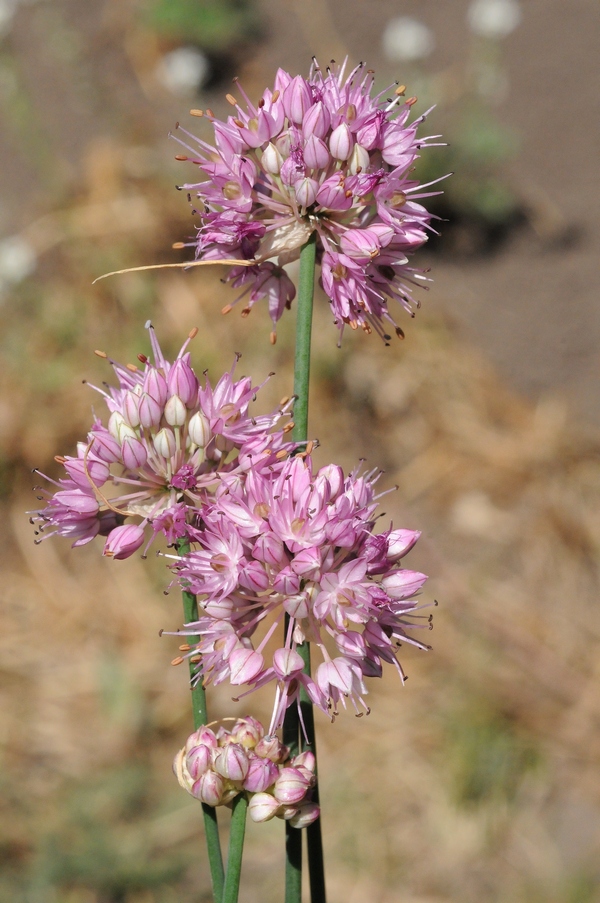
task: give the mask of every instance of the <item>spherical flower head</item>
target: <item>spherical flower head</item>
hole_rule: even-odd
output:
[[[272,682],[275,686],[275,701],[268,733],[271,737],[282,726],[286,708],[297,701],[302,687],[312,701],[333,719],[341,705],[368,712],[366,678],[381,676],[384,662],[392,664],[404,681],[404,673],[396,657],[399,644],[407,643],[422,649],[430,648],[412,636],[412,630],[430,627],[429,619],[416,611],[424,607],[415,599],[427,579],[424,574],[402,567],[402,559],[417,541],[419,532],[393,528],[375,535],[378,471],[363,473],[358,469],[346,477],[335,464],[314,471],[310,455],[297,455],[282,462],[280,466],[252,469],[215,496],[214,505],[203,513],[204,529],[195,536],[190,551],[175,560],[176,580],[198,595],[200,618],[176,633],[200,637],[188,654],[199,660],[195,679],[217,684],[227,681],[235,688],[248,686],[244,693]],[[320,657],[312,676],[304,673],[304,662],[296,648],[308,639]],[[282,642],[273,649],[275,632],[288,615],[288,625]],[[289,794],[280,801],[289,805],[294,802]],[[255,749],[268,743],[263,737]],[[309,759],[302,765],[310,772]]]
[[[412,316],[418,303],[412,298],[412,287],[426,278],[408,265],[408,254],[426,242],[432,217],[420,201],[436,192],[427,191],[410,176],[416,158],[440,136],[417,137],[417,129],[428,113],[410,122],[411,109],[417,98],[406,98],[404,86],[394,85],[375,93],[373,72],[361,64],[346,75],[346,62],[323,72],[315,61],[307,79],[279,70],[272,89],[266,89],[256,105],[237,84],[241,100],[227,96],[235,111],[223,123],[206,110],[214,130],[214,146],[180,128],[177,138],[187,151],[177,159],[193,161],[203,173],[203,180],[181,186],[191,195],[200,220],[194,247],[201,260],[237,259],[253,262],[248,268],[234,267],[226,278],[236,286],[246,287],[235,303],[245,297],[245,315],[260,298],[266,298],[274,325],[291,303],[296,292],[282,267],[299,257],[301,247],[316,232],[318,258],[322,265],[321,281],[340,334],[346,325],[375,331],[387,341],[390,330],[402,334],[387,306],[395,298]]]
[[[259,388],[248,377],[234,378],[235,364],[213,387],[206,377],[203,384],[192,367],[188,345],[198,330],[192,330],[174,362],[166,360],[150,323],[148,325],[153,360],[140,353],[139,364],[122,365],[110,360],[118,385],[97,389],[104,398],[109,412],[106,424],[96,418],[86,440],[78,444],[77,457],[56,458],[65,467],[66,477],[53,482],[56,491],[41,490],[47,506],[32,513],[40,540],[55,533],[72,539],[74,546],[84,545],[98,535],[105,536],[104,555],[116,560],[129,557],[160,533],[171,546],[189,538],[196,528],[201,511],[226,477],[232,479],[259,461],[275,462],[294,448],[284,441],[284,431],[274,429],[287,408],[285,404],[271,414],[254,416],[249,409]]]
[[[256,822],[267,821],[274,817],[290,820],[298,828],[306,827],[319,817],[319,806],[310,799],[316,783],[314,754],[306,751],[290,758],[288,749],[274,736],[265,737],[265,730],[260,722],[250,716],[236,721],[230,732],[222,724],[215,732],[206,726],[195,731],[174,758],[173,769],[180,785],[193,796],[210,806],[228,805],[242,792],[249,798],[249,816]]]

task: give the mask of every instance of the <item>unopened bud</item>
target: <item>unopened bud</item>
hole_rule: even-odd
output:
[[[103,551],[104,556],[120,560],[128,558],[140,548],[144,541],[144,529],[138,525],[130,524],[118,526],[109,533]]]
[[[280,173],[283,162],[283,158],[277,147],[270,141],[261,157],[261,164],[264,170],[270,174],[277,175]]]
[[[187,410],[185,405],[181,398],[176,395],[172,395],[166,403],[164,410],[164,416],[167,423],[171,426],[176,427],[180,427],[185,424],[187,417]]]
[[[280,808],[280,804],[272,795],[265,792],[258,792],[253,795],[248,806],[248,813],[251,819],[255,822],[264,822],[273,818],[278,812]]]
[[[175,454],[177,447],[175,436],[172,430],[168,427],[163,427],[156,435],[153,439],[153,443],[156,450],[159,455],[166,459],[170,458]]]
[[[194,444],[201,448],[205,448],[211,437],[211,433],[208,418],[204,415],[202,411],[197,411],[191,418],[188,425],[188,434]]]
[[[353,147],[353,138],[347,123],[341,123],[332,133],[329,140],[329,145],[332,156],[337,160],[344,161],[348,159],[351,155]]]
[[[248,772],[249,762],[247,754],[239,744],[235,743],[230,743],[219,751],[215,757],[214,766],[216,771],[228,780],[240,782],[244,780]]]

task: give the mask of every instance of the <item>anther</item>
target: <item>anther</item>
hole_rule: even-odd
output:
[[[182,664],[184,660],[184,658],[180,656],[178,656],[172,660],[170,664],[174,666],[176,666]]]
[[[404,96],[406,91],[406,85],[401,84],[403,85],[398,85],[398,86],[394,92],[396,96]]]
[[[244,128],[244,123],[239,119],[237,118],[233,120],[236,126],[238,126],[238,128]]]
[[[178,154],[174,156],[175,161],[185,162],[189,160],[189,156],[181,154]]]
[[[273,92],[271,100],[273,104],[274,103],[278,100],[280,95],[280,91],[278,90],[277,90]]]
[[[270,332],[269,340],[271,345],[275,345],[277,340],[277,335],[275,331]]]
[[[226,93],[226,99],[229,103],[230,104],[235,107],[238,105],[236,100],[234,96],[228,93],[227,95]]]
[[[141,353],[137,356],[139,361],[143,364],[147,364],[148,363],[148,359],[146,355],[142,353]]]
[[[183,644],[178,647],[179,651],[184,652],[190,651],[192,647],[188,644]]]
[[[201,662],[201,657],[200,655],[196,655],[191,657],[190,657],[189,661],[194,664]]]
[[[232,309],[232,304],[227,304],[229,305],[225,305],[220,312],[224,315],[228,314]]]
[[[246,318],[248,317],[251,312],[251,308],[249,307],[245,307],[241,312],[241,317],[245,319]]]
[[[97,356],[103,359],[107,359],[108,355],[104,352],[100,350],[95,350],[94,353]]]
[[[417,102],[418,98],[414,96],[405,101],[405,105],[410,107],[412,106]]]
[[[64,456],[58,455],[54,457],[54,460],[58,463],[64,464],[66,460],[66,459]]]
[[[396,334],[398,338],[403,339],[405,338],[405,334],[403,330],[398,326],[397,326],[395,330]]]
[[[185,243],[181,242],[176,242],[172,244],[172,249],[177,250],[178,250],[182,249],[186,247]]]
[[[199,118],[204,116],[204,111],[200,109],[191,109],[190,111],[190,115]]]
[[[188,336],[190,340],[195,338],[199,331],[198,327],[193,327],[190,331],[188,335]]]
[[[214,118],[214,114],[211,109],[207,108],[205,112],[206,112],[206,115],[210,118]]]
[[[130,372],[134,373],[138,372],[139,368],[136,365],[128,363],[126,367]]]

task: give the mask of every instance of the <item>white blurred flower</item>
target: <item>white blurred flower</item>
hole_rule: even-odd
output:
[[[188,94],[197,91],[207,80],[210,70],[210,64],[204,53],[198,48],[191,46],[184,46],[167,53],[161,60],[156,73],[159,80],[163,85],[175,94]]]
[[[435,38],[431,29],[426,25],[418,20],[411,17],[398,17],[389,21],[382,35],[382,46],[384,54],[391,62],[406,62],[422,60],[432,52],[435,46]]]
[[[467,22],[472,31],[481,36],[494,39],[500,39],[505,37],[509,34],[520,24],[522,16],[519,0],[473,0],[467,12]]]
[[[9,32],[11,27],[13,18],[18,4],[18,0],[0,0],[0,37]]]
[[[26,240],[18,235],[12,235],[0,241],[0,280],[12,284],[20,282],[34,271],[36,264],[36,255],[34,250]]]

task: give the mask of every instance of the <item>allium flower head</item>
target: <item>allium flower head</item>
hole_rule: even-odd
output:
[[[191,735],[174,759],[173,769],[180,784],[191,795],[212,806],[227,805],[241,793],[248,795],[250,817],[257,822],[269,820],[275,816],[289,821],[296,827],[305,827],[315,821],[319,814],[319,806],[310,799],[316,782],[314,755],[307,751],[290,758],[290,751],[274,736],[266,737],[263,725],[252,717],[237,719],[230,732],[221,725],[215,732],[208,726],[200,728]]]
[[[267,297],[271,318],[275,324],[296,293],[282,266],[298,258],[300,250],[312,233],[316,232],[322,284],[340,333],[346,324],[370,332],[372,328],[387,340],[389,328],[403,335],[388,309],[388,301],[397,300],[410,315],[418,304],[412,297],[411,286],[426,278],[408,264],[408,255],[426,242],[431,216],[419,201],[431,195],[410,174],[422,146],[431,146],[434,136],[417,138],[417,129],[428,114],[409,122],[415,98],[404,98],[404,87],[396,84],[374,94],[374,74],[361,63],[346,76],[346,64],[322,71],[315,62],[307,79],[278,70],[273,89],[266,89],[256,105],[237,84],[242,103],[227,95],[236,111],[225,122],[217,120],[210,111],[191,111],[209,117],[214,129],[214,146],[179,128],[187,137],[178,139],[188,152],[177,159],[194,161],[206,178],[181,186],[191,195],[201,221],[195,244],[197,257],[206,260],[237,258],[255,263],[250,268],[234,267],[227,277],[236,286],[245,286],[246,312],[260,299]]]
[[[310,457],[295,456],[275,468],[251,469],[242,481],[223,481],[203,518],[203,529],[196,534],[192,550],[176,559],[174,569],[183,586],[197,594],[200,617],[177,633],[201,637],[188,654],[193,657],[200,655],[196,679],[217,684],[226,680],[234,686],[257,688],[271,681],[276,684],[276,696],[269,734],[281,727],[286,708],[297,700],[302,685],[314,703],[333,718],[340,704],[367,711],[365,677],[381,676],[384,661],[393,664],[404,681],[404,674],[395,654],[400,643],[429,648],[409,635],[414,628],[429,626],[429,618],[413,614],[419,606],[414,598],[427,578],[424,574],[402,568],[400,561],[420,536],[416,531],[391,529],[381,534],[374,534],[377,474],[354,472],[345,478],[341,468],[331,465],[314,472]],[[312,677],[303,673],[303,662],[296,647],[308,640],[322,657]],[[273,652],[269,642],[287,613],[289,626],[281,644]]]
[[[154,360],[139,354],[141,366],[110,361],[117,379],[117,386],[96,389],[104,398],[110,415],[106,425],[97,417],[85,441],[78,444],[77,457],[58,457],[67,475],[54,483],[57,492],[43,491],[47,506],[33,513],[41,539],[56,533],[73,539],[73,546],[83,545],[99,534],[107,537],[103,554],[116,559],[129,557],[147,541],[146,532],[165,535],[170,545],[192,533],[200,508],[225,475],[231,477],[261,460],[274,462],[294,446],[284,443],[284,430],[273,431],[286,406],[267,415],[253,416],[248,409],[258,389],[247,376],[235,380],[233,367],[213,387],[207,378],[203,386],[192,368],[188,346],[197,330],[193,330],[173,362],[166,361],[151,325],[147,323]]]

